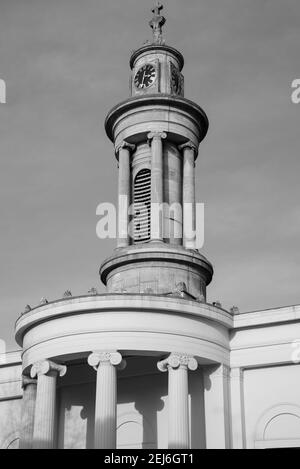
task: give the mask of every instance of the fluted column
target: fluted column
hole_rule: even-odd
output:
[[[37,387],[37,379],[32,379],[25,375],[22,375],[22,380],[23,396],[22,401],[21,424],[20,449],[32,449],[33,445],[34,418],[35,412],[36,397]]]
[[[195,235],[196,231],[196,215],[195,184],[195,160],[197,152],[196,146],[192,142],[188,142],[178,148],[183,151],[183,195],[182,199],[183,203],[183,244],[186,249],[195,249],[196,243]]]
[[[112,449],[116,448],[116,419],[117,397],[117,367],[122,369],[126,367],[126,363],[119,352],[93,352],[88,358],[88,362],[97,372],[96,395],[95,417],[94,446],[95,449]]]
[[[131,183],[130,178],[130,158],[131,152],[133,152],[135,148],[135,145],[130,144],[124,140],[121,145],[117,149],[119,164],[118,189],[118,238],[117,247],[127,247],[130,243],[130,239],[128,229],[129,224],[129,220],[130,192],[130,187]]]
[[[161,371],[168,371],[168,435],[169,449],[190,449],[189,421],[188,390],[188,370],[193,371],[197,369],[198,365],[197,361],[194,357],[182,354],[178,354],[172,353],[168,358],[158,363],[158,369]]]
[[[167,139],[167,134],[164,132],[152,132],[148,134],[148,140],[151,145],[151,241],[163,241],[163,215],[161,212],[163,201],[164,203],[163,196],[163,139]]]
[[[67,371],[66,366],[59,365],[49,360],[44,360],[34,364],[31,369],[31,377],[33,378],[37,377],[37,389],[34,424],[33,445],[33,449],[53,449],[55,444],[55,424],[56,396],[56,392],[57,376],[63,377]]]

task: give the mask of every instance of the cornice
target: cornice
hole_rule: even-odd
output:
[[[183,69],[184,65],[184,58],[182,54],[176,49],[171,46],[169,46],[165,44],[148,44],[146,45],[141,47],[133,52],[130,58],[130,66],[132,70],[133,68],[135,63],[139,56],[145,53],[149,53],[154,52],[152,53],[162,52],[171,54],[178,60],[180,72]]]
[[[61,300],[40,306],[26,314],[24,314],[16,321],[16,340],[19,345],[22,345],[24,335],[30,330],[43,323],[61,318],[104,312],[118,312],[137,311],[140,315],[144,312],[173,314],[176,316],[197,316],[200,318],[217,323],[228,329],[232,328],[232,315],[226,311],[208,304],[202,303],[195,301],[158,295],[122,294],[106,294],[95,296],[74,298],[66,300]]]
[[[132,110],[147,106],[156,108],[155,106],[160,105],[186,112],[192,116],[201,129],[201,142],[205,137],[208,131],[209,123],[208,118],[204,110],[197,104],[183,97],[166,94],[151,94],[143,96],[133,97],[128,99],[118,104],[111,109],[108,114],[105,121],[105,128],[108,138],[112,141],[114,141],[113,129],[116,121],[125,113]]]

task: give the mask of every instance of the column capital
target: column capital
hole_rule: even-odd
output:
[[[152,141],[154,139],[166,139],[167,137],[167,133],[163,131],[156,131],[148,133],[147,137],[148,141]]]
[[[195,371],[198,367],[198,363],[196,359],[192,356],[186,354],[172,353],[165,359],[161,361],[157,364],[159,370],[163,372],[168,371],[169,368],[177,369],[183,367],[185,367],[191,371]]]
[[[29,377],[30,376],[24,375],[22,375],[22,389],[25,390],[25,388],[29,385],[37,385],[37,380]]]
[[[136,145],[130,143],[124,140],[121,144],[116,147],[116,154],[118,155],[121,149],[127,149],[131,152],[135,151]]]
[[[115,366],[119,369],[124,369],[126,366],[126,362],[127,361],[123,360],[122,356],[119,352],[115,351],[109,352],[104,352],[100,351],[98,352],[94,352],[89,355],[88,360],[88,364],[93,367],[96,371],[100,365],[107,364],[111,364],[109,365]]]
[[[46,375],[52,372],[57,373],[61,378],[65,375],[67,371],[67,367],[63,365],[57,364],[49,360],[43,360],[35,363],[32,367],[30,373],[31,378],[33,378],[38,377],[42,375]]]
[[[194,145],[192,141],[189,141],[183,144],[178,147],[180,151],[185,149],[189,149],[194,151],[195,155],[195,157],[198,153],[198,148]]]

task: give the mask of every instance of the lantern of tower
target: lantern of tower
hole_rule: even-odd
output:
[[[103,263],[100,270],[101,278],[110,293],[115,292],[142,293],[151,291],[155,294],[171,294],[178,289],[178,285],[185,285],[186,293],[192,297],[206,297],[206,286],[211,282],[213,271],[212,266],[197,248],[195,184],[195,164],[198,154],[199,145],[206,135],[208,128],[208,120],[204,111],[195,103],[184,97],[184,77],[182,73],[184,58],[178,50],[166,44],[163,39],[162,28],[166,21],[162,14],[162,6],[159,2],[153,10],[153,17],[150,23],[153,33],[153,42],[144,45],[132,53],[130,60],[130,98],[112,108],[106,119],[105,126],[108,137],[113,142],[119,169],[118,196],[118,238],[117,247],[112,256]]]

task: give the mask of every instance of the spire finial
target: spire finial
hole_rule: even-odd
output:
[[[153,14],[153,18],[152,19],[149,23],[150,26],[153,30],[153,43],[156,44],[162,44],[163,42],[162,27],[166,22],[166,21],[165,17],[161,15],[161,10],[163,9],[163,5],[161,4],[159,0],[158,0],[152,10]]]

